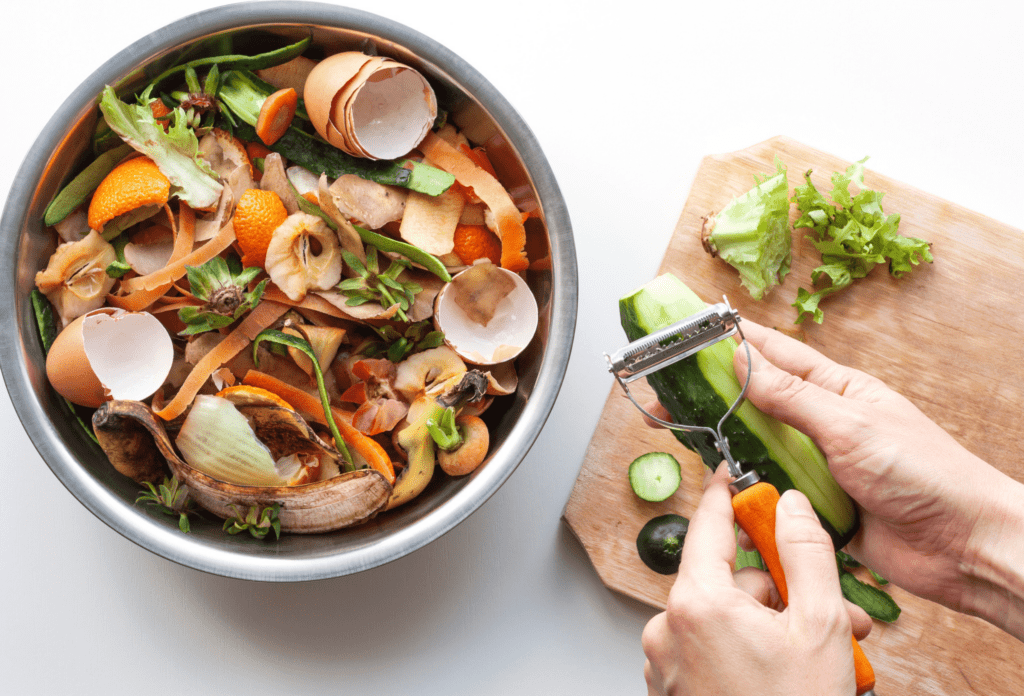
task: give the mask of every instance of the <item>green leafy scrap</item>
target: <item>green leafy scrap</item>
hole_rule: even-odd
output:
[[[890,274],[898,279],[923,261],[930,263],[934,260],[927,241],[898,234],[900,214],[885,214],[882,207],[884,193],[866,188],[863,181],[865,158],[847,168],[845,173],[833,172],[830,199],[813,185],[810,170],[805,173],[805,184],[795,188],[793,198],[801,214],[794,224],[794,228],[808,228],[814,232],[813,244],[822,255],[822,264],[812,271],[811,282],[818,286],[825,278],[829,282],[814,292],[800,287],[794,306],[798,311],[796,323],[800,323],[809,315],[819,325],[823,320],[822,299],[850,285],[854,280],[865,277],[876,265],[888,262]],[[851,192],[851,185],[857,186],[857,193]]]
[[[236,256],[232,255],[226,259],[218,256],[198,267],[185,266],[192,294],[205,303],[200,306],[187,306],[178,310],[179,317],[187,326],[179,335],[192,335],[228,326],[254,308],[260,301],[269,279],[264,279],[250,291],[247,286],[263,271],[258,267],[244,268]]]
[[[152,504],[166,514],[179,517],[179,529],[184,533],[190,533],[189,516],[193,511],[189,497],[189,489],[174,476],[172,479],[165,478],[158,487],[148,481],[143,484],[147,489],[138,495],[136,503]]]
[[[410,324],[401,334],[394,326],[387,324],[380,327],[370,326],[380,338],[380,340],[369,340],[361,344],[354,352],[371,357],[383,357],[396,364],[412,354],[443,345],[444,341],[444,333],[433,329],[431,320],[427,319]]]
[[[279,516],[280,504],[275,503],[269,506],[263,507],[256,504],[244,510],[233,504],[229,506],[235,514],[224,521],[223,530],[232,535],[247,531],[252,537],[263,540],[273,530],[276,539],[280,539],[281,525]]]
[[[377,249],[370,244],[366,248],[366,264],[362,263],[356,255],[348,251],[342,251],[343,260],[357,275],[342,281],[336,287],[348,298],[345,305],[356,306],[375,301],[385,308],[398,305],[396,316],[405,323],[409,320],[406,314],[415,300],[415,295],[422,291],[422,286],[412,281],[399,280],[400,274],[411,266],[410,262],[401,258],[392,259],[387,270],[381,271]]]
[[[780,284],[789,271],[791,264],[791,230],[789,224],[789,189],[786,169],[780,160],[775,158],[776,174],[755,176],[755,187],[733,200],[707,222],[710,229],[706,234],[705,247],[737,270],[742,284],[754,299],[760,300],[776,285]]]

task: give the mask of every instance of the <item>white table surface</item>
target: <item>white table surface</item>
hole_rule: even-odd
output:
[[[131,543],[100,522],[67,492],[33,449],[4,391],[0,399],[4,461],[0,486],[0,678],[8,694],[270,693],[289,694],[644,694],[640,632],[654,610],[605,589],[560,517],[611,383],[600,353],[619,347],[616,299],[654,275],[702,156],[738,150],[780,133],[851,161],[870,154],[869,168],[1017,227],[1024,228],[1024,56],[1020,36],[1022,12],[1006,2],[655,2],[624,2],[359,0],[348,4],[397,20],[437,40],[474,65],[520,112],[544,148],[568,204],[578,250],[580,303],[573,354],[559,399],[537,442],[509,481],[476,513],[444,537],[400,560],[355,576],[298,584],[261,584],[209,575],[168,562]],[[80,81],[121,48],[168,23],[211,5],[200,0],[89,3],[38,1],[5,5],[0,53],[3,75],[1,196],[45,121]]]

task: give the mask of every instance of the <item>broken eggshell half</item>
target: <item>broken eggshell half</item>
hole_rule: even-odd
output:
[[[101,308],[85,314],[73,321],[58,334],[47,355],[46,365],[47,377],[55,390],[74,404],[95,409],[109,398],[140,401],[152,395],[164,382],[170,371],[174,356],[172,340],[164,325],[154,316],[146,312],[131,312],[110,308]]]
[[[538,325],[539,313],[535,297],[526,282],[518,275],[488,262],[482,262],[459,273],[439,291],[435,303],[434,324],[444,334],[446,343],[467,362],[477,365],[493,365],[511,360],[524,350],[534,336]]]
[[[406,154],[422,141],[437,117],[437,100],[432,88],[423,76],[412,68],[391,59],[368,55],[358,52],[343,52],[324,58],[310,72],[304,84],[303,98],[312,123],[319,134],[334,146],[354,156],[372,159],[393,159]]]

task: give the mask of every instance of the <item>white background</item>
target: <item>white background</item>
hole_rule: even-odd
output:
[[[745,148],[779,133],[851,161],[870,154],[870,168],[1019,228],[1024,228],[1024,58],[1021,11],[1006,2],[683,2],[598,2],[437,0],[349,3],[415,28],[442,43],[473,65],[507,97],[534,131],[557,177],[572,217],[579,262],[580,308],[573,354],[558,402],[537,442],[511,479],[474,515],[438,541],[398,561],[351,577],[300,584],[264,584],[226,579],[177,566],[133,545],[96,519],[63,488],[33,449],[6,396],[0,396],[4,457],[0,487],[0,689],[11,694],[463,694],[644,694],[640,632],[654,611],[605,589],[560,517],[611,383],[600,354],[622,343],[615,301],[654,274],[702,156]],[[46,120],[82,79],[127,44],[211,3],[192,0],[136,3],[106,0],[102,3],[32,1],[6,4],[3,19],[0,195],[5,195],[22,159]]]

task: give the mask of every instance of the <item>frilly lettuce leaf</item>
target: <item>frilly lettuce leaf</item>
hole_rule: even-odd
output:
[[[754,299],[761,299],[776,285],[781,282],[790,269],[791,257],[791,231],[788,220],[790,202],[786,168],[776,159],[777,174],[771,176],[755,177],[755,187],[732,201],[716,215],[707,243],[715,253],[739,272],[741,282]]]
[[[173,118],[168,132],[164,131],[164,121],[157,121],[146,99],[138,104],[129,104],[121,101],[111,87],[106,86],[100,102],[100,109],[111,128],[136,150],[151,158],[172,184],[171,192],[194,208],[207,209],[217,205],[222,187],[215,172],[199,155],[198,139],[195,134],[187,125],[187,119],[180,113]]]
[[[800,287],[794,306],[798,309],[797,324],[809,315],[818,323],[823,322],[823,311],[818,304],[823,298],[851,284],[854,279],[865,277],[877,264],[888,262],[891,275],[899,278],[922,261],[933,262],[929,243],[923,240],[899,235],[898,228],[901,217],[897,214],[885,215],[881,203],[884,193],[865,188],[863,180],[865,158],[847,168],[845,173],[832,173],[831,203],[810,181],[811,170],[805,173],[806,184],[795,188],[793,198],[801,214],[793,228],[811,228],[815,236],[813,243],[822,255],[822,265],[812,271],[812,283],[817,284],[821,278],[827,276],[831,283],[813,292]],[[859,191],[855,194],[851,193],[850,185],[855,185]]]

